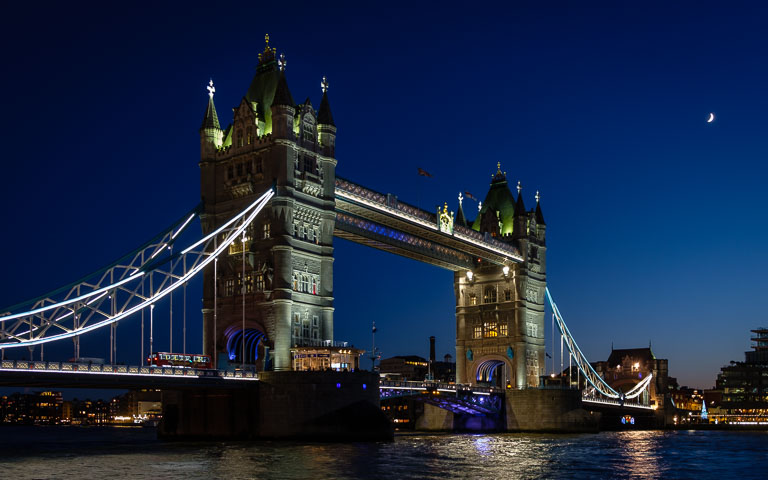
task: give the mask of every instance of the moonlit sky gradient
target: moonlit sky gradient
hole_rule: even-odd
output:
[[[468,190],[482,200],[499,160],[512,185],[521,180],[528,209],[538,189],[547,226],[548,284],[581,348],[591,361],[607,359],[611,348],[652,347],[657,357],[669,359],[670,374],[691,387],[711,388],[720,367],[749,349],[749,330],[765,324],[766,273],[768,119],[766,9],[751,3],[661,2],[577,2],[441,3],[439,8],[386,2],[215,2],[116,6],[110,2],[40,6],[19,2],[5,6],[0,23],[3,63],[2,155],[0,305],[6,306],[56,288],[106,264],[145,241],[199,202],[199,129],[207,100],[205,85],[213,77],[219,118],[225,126],[252,79],[265,32],[288,61],[287,77],[294,99],[319,105],[321,76],[329,77],[331,106],[337,126],[338,175],[430,210],[447,200],[454,211],[458,192]],[[401,354],[428,355],[428,336],[436,335],[438,356],[454,354],[455,306],[451,272],[335,238],[335,338],[370,350],[372,320],[379,329],[376,340],[385,357]],[[139,363],[137,321],[120,323],[118,361]],[[108,358],[108,333],[83,339],[83,356]],[[200,332],[200,282],[189,289],[188,329]],[[45,350],[49,360],[70,358],[71,341]],[[167,327],[157,327],[156,346],[167,345]],[[188,350],[199,350],[200,336],[190,335]],[[467,217],[475,218],[475,204],[465,199]],[[419,166],[435,177],[416,176]]]

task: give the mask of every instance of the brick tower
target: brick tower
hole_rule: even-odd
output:
[[[237,364],[245,363],[261,369],[291,370],[291,348],[295,346],[329,344],[333,339],[333,252],[335,160],[335,128],[327,93],[327,83],[323,77],[321,106],[316,112],[309,99],[299,104],[294,102],[286,79],[284,55],[278,58],[267,37],[254,77],[239,105],[235,109],[232,123],[222,131],[213,101],[213,82],[209,86],[209,99],[201,130],[201,191],[203,206],[202,223],[204,233],[209,233],[243,209],[273,185],[276,194],[251,226],[244,241],[238,241],[204,272],[203,305],[204,351]]]
[[[544,294],[546,283],[546,263],[545,224],[537,192],[535,209],[526,212],[519,182],[517,200],[509,189],[506,176],[501,170],[499,164],[487,194],[471,227],[479,232],[515,246],[524,259],[523,263],[502,266],[481,262],[472,271],[458,271],[453,275],[456,298],[456,361],[457,383],[483,383],[520,388],[537,387],[545,366]],[[463,208],[460,203],[457,220],[460,224],[466,222]]]

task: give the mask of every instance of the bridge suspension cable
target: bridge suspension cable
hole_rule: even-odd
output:
[[[553,311],[556,324],[561,333],[562,339],[579,370],[584,376],[588,383],[598,392],[604,396],[615,399],[623,398],[621,394],[614,389],[597,373],[581,351],[569,330],[547,286],[545,290],[545,295]],[[650,376],[644,380],[649,381]]]
[[[78,339],[80,335],[109,326],[157,302],[186,283],[246,232],[247,228],[274,195],[273,189],[269,189],[251,204],[214,231],[184,248],[172,249],[181,234],[200,213],[199,207],[141,246],[113,263],[79,280],[40,297],[4,309],[5,313],[0,315],[0,350],[32,346],[69,338]]]

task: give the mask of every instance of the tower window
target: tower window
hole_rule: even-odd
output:
[[[268,240],[271,236],[271,226],[269,222],[263,224],[263,238]]]
[[[314,159],[308,156],[304,158],[304,171],[310,173],[314,173],[315,168],[314,165]]]
[[[230,278],[225,281],[225,296],[230,296],[234,295],[234,286],[235,284],[234,279]]]
[[[475,294],[470,294],[469,297],[469,304],[470,306],[474,306],[477,305],[477,298]]]
[[[264,291],[265,287],[264,274],[262,273],[257,273],[255,277],[255,285],[256,291]]]
[[[473,331],[473,338],[481,338],[482,336],[482,326],[478,325],[475,325]]]
[[[496,303],[497,301],[497,297],[496,288],[492,286],[490,286],[485,288],[484,295],[483,299],[484,303]]]
[[[506,289],[504,293],[505,297],[505,301],[511,301],[511,291],[510,289]]]

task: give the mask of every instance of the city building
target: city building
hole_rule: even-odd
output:
[[[729,365],[722,367],[721,372],[717,377],[716,388],[722,392],[722,401],[720,406],[725,416],[718,418],[718,422],[739,423],[768,422],[768,328],[759,328],[750,331],[755,334],[751,339],[753,350],[745,352],[745,362],[731,361]]]
[[[29,394],[21,393],[15,393],[8,396],[0,397],[0,411],[2,415],[2,423],[28,424],[43,425],[52,425],[61,423],[63,400],[60,392],[46,391]]]
[[[648,348],[619,349],[612,349],[607,360],[593,363],[592,365],[596,372],[615,390],[619,392],[627,392],[649,375],[653,375],[649,389],[640,400],[658,408],[663,408],[669,388],[670,380],[668,373],[668,359],[657,359],[649,346]]]
[[[316,346],[328,342],[333,346],[342,346],[333,342],[333,236],[335,220],[335,148],[336,130],[327,93],[328,82],[323,78],[320,107],[316,111],[309,99],[296,103],[288,86],[285,57],[270,46],[268,35],[254,77],[234,113],[232,124],[222,129],[213,99],[215,88],[210,81],[208,104],[200,130],[201,152],[200,160],[203,232],[208,234],[249,205],[270,188],[275,188],[275,195],[253,223],[244,237],[232,245],[226,255],[205,270],[203,290],[204,352],[219,360],[221,352],[232,363],[254,365],[258,369],[288,370],[305,364],[293,362],[296,354],[315,355]]]
[[[429,362],[420,356],[412,355],[406,356],[396,356],[380,360],[379,371],[382,377],[394,381],[423,381],[427,375],[429,366]]]
[[[517,183],[517,200],[509,189],[507,177],[498,163],[485,199],[479,203],[477,215],[472,222],[465,217],[461,194],[455,220],[447,223],[454,232],[469,235],[480,233],[487,242],[497,241],[514,247],[524,261],[518,263],[512,262],[502,266],[479,261],[472,270],[454,272],[454,287],[456,299],[456,382],[504,386],[510,385],[518,388],[537,387],[544,372],[545,346],[544,312],[545,308],[546,262],[545,223],[537,192],[535,209],[525,210],[521,184]]]
[[[109,416],[112,423],[132,424],[158,420],[162,417],[162,411],[161,394],[160,390],[150,389],[137,390],[131,391],[124,394],[113,398],[109,405]]]

